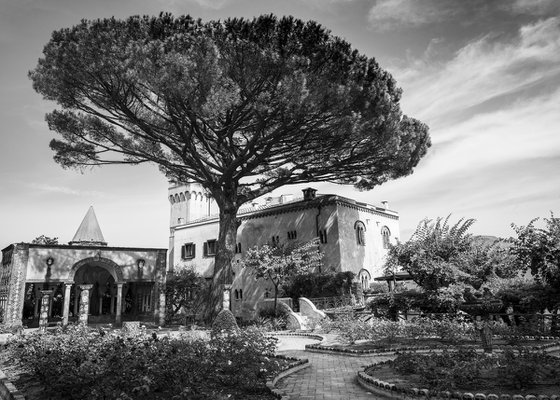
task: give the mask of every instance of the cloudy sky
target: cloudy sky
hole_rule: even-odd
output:
[[[407,239],[421,219],[452,215],[453,220],[463,217],[478,219],[472,233],[507,237],[513,234],[510,223],[525,224],[534,217],[548,217],[551,211],[560,216],[560,1],[550,0],[128,0],[0,0],[0,178],[0,249],[13,242],[28,241],[42,234],[59,237],[61,242],[70,241],[90,205],[94,207],[106,240],[114,246],[167,247],[169,210],[166,181],[155,166],[128,167],[110,166],[80,173],[63,169],[54,162],[48,144],[54,135],[45,125],[44,114],[56,107],[33,91],[26,72],[34,68],[53,30],[74,25],[83,19],[150,14],[169,11],[175,14],[189,14],[204,20],[254,16],[270,13],[316,20],[368,56],[373,57],[394,76],[404,92],[401,104],[404,112],[430,125],[433,146],[412,175],[386,184],[368,192],[358,192],[350,187],[325,184],[313,185],[323,193],[335,193],[374,204],[386,199],[401,216],[401,238]],[[278,193],[299,193],[301,186],[283,188]]]

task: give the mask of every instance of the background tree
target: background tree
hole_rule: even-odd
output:
[[[274,288],[274,314],[277,315],[277,299],[280,288],[296,275],[305,274],[319,269],[323,255],[318,249],[318,240],[316,239],[305,243],[293,245],[285,245],[274,247],[266,244],[260,247],[255,247],[248,249],[243,260],[244,266],[252,269],[256,278],[262,278],[271,282]]]
[[[399,105],[401,92],[392,76],[381,69],[375,60],[360,54],[347,43],[313,21],[305,22],[289,17],[262,16],[252,20],[236,19],[204,22],[185,16],[176,18],[168,13],[156,17],[131,17],[125,20],[111,19],[83,21],[77,26],[55,31],[35,69],[29,73],[35,90],[62,108],[46,115],[49,128],[61,135],[50,143],[56,161],[64,167],[79,168],[108,164],[155,163],[170,180],[199,182],[213,196],[219,208],[220,222],[214,270],[215,306],[220,307],[221,284],[232,282],[231,260],[235,251],[237,223],[236,214],[241,205],[284,185],[314,181],[329,181],[369,189],[386,181],[410,174],[430,145],[427,125],[402,114]]]
[[[189,317],[195,318],[208,296],[208,285],[205,279],[192,268],[176,268],[173,273],[167,276],[165,292],[167,309],[166,316],[167,322],[173,322],[178,314],[183,314],[186,323]]]
[[[518,297],[517,305],[527,308],[542,311],[547,308],[554,313],[560,308],[560,219],[551,214],[550,218],[544,218],[545,226],[541,228],[535,226],[539,218],[534,219],[526,226],[518,226],[511,224],[518,237],[513,240],[511,252],[515,257],[520,268],[531,273],[535,280],[533,285],[523,285],[526,290],[521,293],[509,293]]]
[[[518,274],[519,270],[509,255],[508,246],[502,239],[482,240],[469,234],[468,230],[475,223],[475,219],[461,219],[453,225],[449,225],[449,216],[445,218],[438,218],[434,221],[427,219],[420,222],[416,230],[408,241],[390,247],[386,264],[386,273],[389,274],[401,268],[410,274],[412,278],[425,292],[421,295],[415,294],[416,303],[423,308],[432,308],[432,311],[454,311],[463,300],[464,289],[478,290],[485,283],[492,279],[513,278]]]
[[[43,235],[41,235],[33,239],[31,243],[33,244],[52,245],[57,245],[59,244],[58,239],[58,237],[50,237]]]

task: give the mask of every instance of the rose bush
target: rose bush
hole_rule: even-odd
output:
[[[279,362],[272,358],[275,339],[266,337],[257,329],[241,330],[218,336],[210,341],[202,339],[181,337],[177,338],[160,337],[155,333],[150,334],[145,331],[126,333],[115,331],[93,330],[80,326],[71,326],[53,333],[25,335],[14,338],[7,347],[11,360],[36,377],[45,388],[45,398],[70,399],[153,399],[164,398],[187,399],[215,399],[231,390],[253,393],[267,392],[266,379],[278,371]]]

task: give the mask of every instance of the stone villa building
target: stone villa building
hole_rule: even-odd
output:
[[[108,246],[103,236],[93,209],[90,208],[69,245],[56,245],[21,243],[11,244],[2,250],[2,265],[0,279],[0,308],[4,310],[4,324],[34,326],[38,323],[41,299],[47,297],[46,304],[49,321],[61,321],[65,324],[77,320],[81,302],[91,322],[120,324],[125,319],[147,320],[163,324],[165,302],[162,290],[166,275],[167,249],[115,247]]]
[[[233,264],[234,279],[231,295],[231,309],[237,317],[248,318],[254,316],[258,302],[274,293],[272,286],[265,281],[257,281],[251,272],[241,267],[240,261],[247,249],[264,244],[280,244],[292,241],[305,242],[319,237],[320,249],[324,254],[323,267],[325,271],[339,272],[350,271],[356,274],[356,282],[366,289],[373,278],[382,274],[382,267],[389,243],[394,243],[399,237],[399,213],[388,209],[386,201],[383,206],[374,206],[336,195],[317,195],[313,188],[304,189],[301,199],[286,195],[267,199],[265,204],[253,204],[241,209],[238,214],[241,223],[238,229],[236,252]],[[192,266],[203,276],[210,278],[213,272],[216,240],[218,236],[218,210],[216,204],[200,185],[170,182],[168,194],[171,208],[169,258],[169,269],[185,266]]]

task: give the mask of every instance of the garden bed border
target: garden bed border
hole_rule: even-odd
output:
[[[468,345],[443,345],[435,347],[433,346],[409,346],[393,348],[367,349],[350,349],[332,346],[326,346],[320,343],[316,344],[310,344],[305,346],[305,351],[333,354],[343,354],[351,356],[376,355],[383,355],[409,351],[422,352],[438,350],[454,350],[458,348],[473,348],[478,346]],[[506,345],[493,345],[494,349],[499,350],[522,348],[536,351],[541,350],[551,351],[560,350],[560,340],[556,337],[542,337],[526,336],[521,340],[556,340],[556,341],[533,346],[529,345],[524,346]]]
[[[25,400],[24,396],[7,377],[5,373],[0,370],[0,399],[5,400]]]

